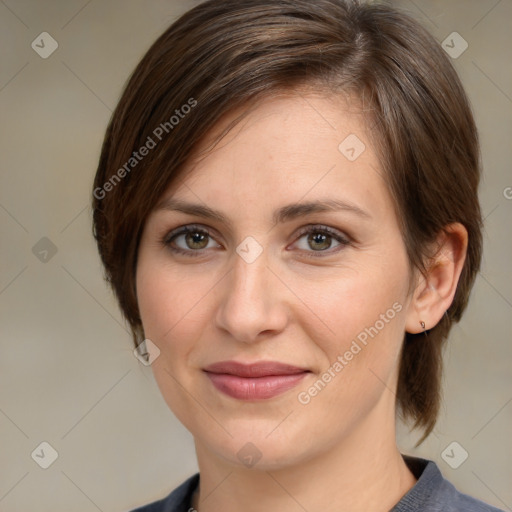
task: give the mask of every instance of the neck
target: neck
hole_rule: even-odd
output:
[[[267,470],[258,469],[257,465],[250,469],[226,462],[196,440],[196,449],[200,473],[200,488],[193,500],[193,507],[199,512],[215,512],[227,510],[243,510],[247,512],[278,510],[285,512],[304,510],[321,510],[325,512],[352,512],[356,510],[371,510],[377,512],[387,512],[415,485],[416,479],[405,463],[396,445],[394,421],[391,430],[382,429],[377,432],[360,424],[351,434],[336,446],[330,446],[324,451],[296,465]]]

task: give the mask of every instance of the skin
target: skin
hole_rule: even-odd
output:
[[[429,328],[437,323],[451,303],[465,255],[467,239],[463,226],[452,224],[439,239],[442,249],[426,277],[411,272],[393,203],[356,102],[304,92],[265,99],[203,159],[187,169],[187,174],[169,187],[162,199],[175,198],[220,210],[230,223],[157,207],[148,217],[140,244],[136,281],[138,301],[145,334],[161,351],[151,366],[165,401],[194,437],[201,480],[193,505],[200,512],[228,510],[261,511],[389,511],[417,481],[403,461],[395,440],[395,397],[400,349],[405,331],[421,332],[420,320]],[[223,359],[249,363],[267,359],[306,368],[311,371],[295,388],[269,400],[239,401],[216,390],[201,369]],[[373,326],[395,304],[396,313],[332,380],[305,405],[298,400],[349,347],[365,327]],[[357,205],[366,215],[347,210],[315,213],[275,224],[272,220],[273,211],[289,203],[334,199]],[[192,224],[198,225],[210,234],[202,244],[181,235],[167,246],[162,241],[173,229]],[[337,147],[350,134],[355,134],[367,147],[355,161],[349,161]],[[350,242],[342,245],[332,236],[322,243],[299,230],[309,225],[330,227]],[[250,235],[263,247],[263,252],[249,264],[235,250]],[[257,448],[245,448],[262,456],[252,468],[245,465],[236,454],[249,442]],[[240,112],[232,112],[211,132],[212,137]],[[195,257],[172,252],[172,245],[200,255]]]

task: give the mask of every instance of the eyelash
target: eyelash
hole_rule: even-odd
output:
[[[297,240],[308,234],[322,234],[327,235],[335,239],[340,245],[333,250],[329,249],[321,251],[305,251],[307,257],[314,258],[319,258],[328,256],[338,252],[352,243],[348,236],[344,236],[336,230],[322,225],[311,225],[302,229],[298,234]],[[173,247],[171,244],[178,236],[190,233],[199,233],[212,238],[210,232],[201,226],[195,225],[188,225],[172,231],[164,236],[160,242],[174,253],[184,255],[188,257],[197,257],[202,255],[204,249],[194,250],[187,250],[177,247]]]

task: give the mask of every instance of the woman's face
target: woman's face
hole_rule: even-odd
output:
[[[197,446],[228,463],[274,469],[309,459],[339,447],[360,448],[365,439],[394,441],[394,407],[398,365],[406,318],[410,306],[408,258],[380,164],[367,135],[361,114],[341,99],[299,94],[264,100],[226,138],[179,182],[173,183],[147,221],[141,240],[137,271],[137,294],[145,335],[161,352],[151,365],[158,385],[169,407],[194,436]],[[258,366],[214,365],[225,361]],[[217,128],[221,129],[234,117],[230,114]]]

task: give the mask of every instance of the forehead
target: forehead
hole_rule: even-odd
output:
[[[361,203],[374,210],[383,207],[391,201],[375,151],[367,129],[364,116],[356,100],[352,101],[344,95],[322,95],[309,92],[296,92],[263,99],[227,114],[198,146],[197,154],[201,156],[186,168],[180,178],[168,188],[162,199],[173,197],[221,206],[230,204],[245,211],[251,207],[283,204],[284,199],[297,201],[314,199],[318,197],[338,199]],[[226,128],[236,121],[236,125],[225,134]],[[218,141],[220,134],[225,135]]]

